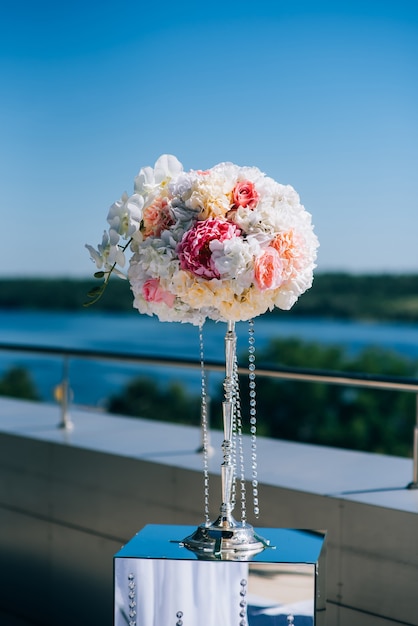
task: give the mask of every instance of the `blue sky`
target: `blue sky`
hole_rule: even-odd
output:
[[[418,226],[418,4],[412,0],[330,2],[289,0],[229,1],[160,3],[125,0],[38,2],[16,0],[2,6],[0,25],[0,193],[2,232],[1,276],[89,276],[95,269],[83,244],[98,244],[106,224],[107,209],[126,190],[131,193],[136,172],[163,153],[174,153],[186,168],[204,169],[222,161],[256,166],[280,182],[293,185],[311,214],[319,240],[318,271],[381,272],[418,272],[417,230]]]

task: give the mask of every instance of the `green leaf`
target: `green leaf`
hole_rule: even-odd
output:
[[[104,288],[105,287],[101,286],[99,287],[95,287],[90,290],[87,295],[87,296],[91,298],[95,297],[99,295],[103,292]]]
[[[105,276],[105,272],[104,271],[100,271],[95,273],[94,274],[94,278],[96,278],[100,279],[104,277]]]

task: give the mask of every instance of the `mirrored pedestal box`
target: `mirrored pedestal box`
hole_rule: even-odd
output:
[[[308,530],[261,528],[256,532],[269,542],[269,546],[259,553],[240,561],[231,560],[203,559],[182,545],[181,541],[196,529],[190,526],[148,525],[127,543],[114,557],[114,626],[283,626],[323,626],[325,622],[325,572],[326,538],[324,532]]]

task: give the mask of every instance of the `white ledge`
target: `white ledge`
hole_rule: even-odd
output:
[[[258,437],[258,479],[263,484],[319,495],[342,498],[410,512],[418,513],[418,490],[406,489],[412,478],[412,459],[402,458]],[[60,420],[60,408],[55,405],[0,398],[0,432],[52,443],[132,458],[202,472],[202,456],[197,451],[200,445],[200,428],[144,419],[118,416],[72,407],[71,416],[74,427],[70,432],[58,427]],[[209,465],[210,472],[218,475],[220,471],[222,434],[217,431],[211,431],[211,442],[214,452]],[[249,459],[249,439],[245,436],[244,447]]]

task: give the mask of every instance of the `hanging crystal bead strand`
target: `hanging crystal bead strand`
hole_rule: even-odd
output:
[[[240,599],[240,619],[239,626],[248,626],[247,615],[247,604],[246,597],[247,589],[246,591],[247,582],[244,578],[240,582],[241,589],[240,592],[241,601]]]
[[[204,487],[204,510],[205,522],[208,527],[210,523],[209,508],[209,461],[208,463],[209,451],[208,422],[207,386],[204,356],[204,348],[203,325],[199,325],[200,364],[201,372],[201,418],[203,453],[203,465]]]
[[[129,623],[128,621],[129,626],[137,626],[136,613],[136,588],[135,577],[133,573],[128,574],[128,586],[129,590],[128,594],[129,600]]]
[[[236,500],[237,496],[236,491],[237,465],[237,453],[238,425],[237,414],[239,410],[239,389],[237,385],[236,352],[234,352],[232,365],[231,384],[233,409],[232,414],[232,427],[231,450],[231,461],[233,468],[233,479],[231,493],[231,500],[232,508],[235,508]]]
[[[232,509],[234,509],[236,504],[236,489],[237,467],[237,435],[238,437],[237,428],[237,399],[239,402],[239,395],[237,398],[237,391],[235,375],[235,359],[233,363],[232,380],[232,398],[233,402],[232,421],[231,455],[231,461],[233,469],[233,478],[231,492],[231,501]]]
[[[258,519],[260,512],[259,506],[258,489],[257,456],[257,417],[256,400],[255,347],[254,322],[252,318],[249,322],[248,350],[249,354],[249,385],[250,407],[250,422],[251,444],[251,457],[252,479],[252,488],[253,498],[254,516]]]
[[[247,519],[246,508],[246,491],[245,476],[244,455],[243,446],[242,423],[239,380],[238,371],[238,364],[237,359],[235,356],[234,369],[234,393],[236,417],[236,457],[238,457],[240,475],[239,477],[240,481],[241,515],[241,521],[244,525]]]

